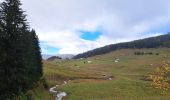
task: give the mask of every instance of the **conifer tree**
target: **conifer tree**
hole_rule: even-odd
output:
[[[19,93],[24,93],[32,87],[34,83],[38,81],[41,78],[42,74],[42,70],[41,55],[38,41],[38,37],[36,35],[35,31],[30,31],[29,26],[26,19],[26,15],[25,15],[23,10],[20,8],[21,4],[20,0],[5,0],[0,6],[0,77],[0,100],[12,99],[15,96],[21,94]]]

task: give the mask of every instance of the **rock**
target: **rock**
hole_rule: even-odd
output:
[[[88,63],[92,63],[92,61],[87,61]]]
[[[62,100],[63,96],[64,97],[68,95],[64,92],[61,92],[57,94],[57,98],[54,100]]]
[[[120,61],[115,60],[116,63]]]
[[[120,59],[116,59],[115,62],[115,63],[119,62]]]
[[[51,88],[50,89],[49,91],[54,94],[58,93],[59,92],[55,90],[53,90],[57,88],[57,86],[55,86]]]
[[[80,58],[80,60],[83,60],[85,58]]]
[[[67,81],[64,81],[64,84],[67,84]]]
[[[62,100],[63,97],[68,95],[66,94],[68,93],[63,92],[59,92],[56,90],[55,89],[60,85],[57,85],[49,89],[50,92],[55,96],[56,96],[55,100]],[[65,80],[63,85],[68,83],[66,82]]]

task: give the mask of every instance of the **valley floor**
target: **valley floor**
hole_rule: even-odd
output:
[[[44,61],[44,76],[51,87],[61,83],[62,85],[65,80],[68,83],[57,88],[61,91],[65,91],[68,95],[62,99],[65,100],[169,100],[170,98],[169,92],[162,94],[162,91],[154,88],[151,85],[151,81],[146,80],[146,77],[154,73],[154,70],[158,67],[162,66],[162,63],[167,55],[170,55],[170,49],[166,48],[159,49],[148,49],[132,50],[128,49],[124,50],[119,50],[103,55],[101,55],[85,59],[69,60],[57,60],[50,62]],[[152,52],[154,55],[133,55],[137,51],[148,52]],[[160,55],[156,55],[157,52]]]

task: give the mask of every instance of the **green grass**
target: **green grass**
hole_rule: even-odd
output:
[[[51,87],[52,86],[57,84],[61,84],[66,80],[71,80],[68,84],[63,86],[59,87],[59,89],[68,93],[68,96],[65,97],[64,100],[168,100],[170,99],[168,95],[162,94],[161,95],[161,91],[156,89],[151,86],[151,82],[149,81],[142,80],[143,78],[144,77],[153,73],[155,68],[161,66],[165,56],[170,54],[170,49],[164,48],[161,49],[154,49],[132,50],[119,50],[103,55],[101,55],[82,60],[72,60],[68,61],[64,60],[58,60],[51,62],[44,62],[44,76]],[[159,53],[159,55],[134,55],[135,50],[136,51],[143,51],[148,52]],[[109,80],[101,75],[106,74],[109,78],[109,75],[115,77],[111,80]],[[119,58],[121,62],[116,63],[113,61],[118,58]],[[86,64],[83,63],[88,61],[91,60],[92,62],[91,64],[85,63]]]
[[[34,85],[33,89],[29,90],[27,93],[23,94],[21,94],[14,99],[15,100],[54,100],[55,99],[52,94],[49,93],[48,90],[45,89],[43,85],[43,83],[39,82],[35,85]]]
[[[32,98],[35,100],[54,100],[54,97],[53,96],[49,94],[48,90],[45,90],[43,86],[44,85],[39,84],[41,85],[38,85],[37,87],[30,91],[32,95]]]
[[[69,94],[69,96],[64,99],[68,100],[89,100],[164,100],[167,98],[159,94],[159,92],[152,88],[147,83],[138,81],[121,78],[116,80],[111,81],[95,83],[75,83],[77,84],[72,83],[62,88],[62,90],[67,91]]]

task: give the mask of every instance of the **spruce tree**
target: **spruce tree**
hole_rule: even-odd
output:
[[[31,33],[31,38],[33,42],[34,49],[35,51],[34,50],[35,55],[34,59],[35,57],[35,62],[36,66],[37,66],[39,67],[35,67],[37,68],[36,73],[37,71],[37,76],[40,77],[43,75],[42,70],[42,61],[41,50],[39,46],[39,40],[37,35],[36,34],[35,30],[32,30]]]
[[[38,41],[38,37],[36,35],[35,31],[30,31],[29,26],[26,19],[26,15],[25,15],[23,10],[20,8],[21,4],[20,0],[5,0],[0,6],[0,77],[0,100],[12,99],[15,96],[21,94],[19,93],[24,93],[32,87],[34,83],[38,81],[42,75],[42,70],[41,55]]]

